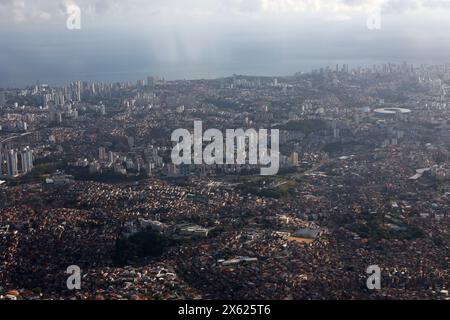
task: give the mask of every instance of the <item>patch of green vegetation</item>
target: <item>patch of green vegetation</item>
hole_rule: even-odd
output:
[[[100,229],[104,227],[104,223],[96,221],[86,221],[79,223],[79,225],[78,226],[83,229],[89,229],[91,230]]]
[[[334,143],[330,143],[324,146],[323,151],[330,154],[334,154],[343,152],[344,148],[344,146],[342,143],[338,142]]]
[[[425,237],[424,236],[424,233],[419,227],[411,225],[404,225],[404,229],[398,230],[394,230],[386,226],[386,221],[382,216],[377,215],[373,216],[364,216],[364,218],[357,221],[348,226],[348,229],[356,233],[363,238],[376,240],[387,239],[398,239],[413,240]]]
[[[55,162],[47,163],[42,163],[34,166],[33,170],[29,173],[25,175],[12,180],[8,181],[8,186],[15,186],[20,185],[26,183],[34,182],[38,182],[42,180],[44,176],[47,176],[53,174],[59,170],[64,170],[67,166],[67,162],[63,161],[59,161]]]
[[[353,143],[355,142],[348,143],[344,143],[336,142],[334,143],[330,143],[325,145],[323,149],[323,151],[329,154],[333,155],[345,153],[356,153],[361,151],[370,149],[374,147],[375,146],[369,143]]]
[[[261,197],[273,198],[277,199],[285,197],[290,195],[293,191],[297,185],[297,182],[293,180],[286,180],[279,178],[273,178],[268,180],[264,179],[258,179],[247,179],[240,187],[241,192],[245,194],[250,194],[255,195]],[[278,186],[270,187],[269,184],[278,184]]]
[[[30,175],[35,176],[39,176],[43,175],[52,174],[59,170],[66,168],[67,164],[67,162],[63,161],[58,161],[60,162],[46,163],[38,165],[35,166],[30,174]]]
[[[170,244],[170,240],[161,234],[150,229],[146,229],[146,230],[136,233],[128,237],[119,237],[116,242],[112,259],[114,264],[118,266],[123,266],[129,264],[137,263],[144,258],[153,258],[162,255],[164,251]]]

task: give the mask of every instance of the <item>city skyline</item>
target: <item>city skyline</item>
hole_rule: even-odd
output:
[[[334,64],[322,64],[310,70],[298,70],[289,74],[250,74],[242,73],[224,74],[224,76],[191,78],[167,78],[162,74],[155,74],[151,72],[142,71],[138,73],[130,73],[129,77],[125,76],[119,77],[115,80],[84,79],[76,78],[67,79],[59,83],[54,83],[41,79],[18,86],[14,87],[0,87],[0,101],[3,101],[5,93],[10,90],[22,89],[45,85],[54,88],[62,88],[78,82],[85,83],[93,83],[105,85],[124,84],[139,84],[147,83],[150,78],[154,81],[166,81],[170,82],[187,81],[201,81],[222,80],[240,76],[265,79],[270,78],[287,78],[303,74],[318,73],[326,71],[331,71],[347,72],[366,72],[373,73],[382,72],[383,68],[394,68],[407,66],[408,68],[419,69],[433,68],[439,66],[448,66],[450,63],[414,63],[410,61],[402,60],[397,62],[390,61],[378,62],[371,64],[359,64],[351,65],[345,61],[338,61]],[[345,71],[343,68],[347,68]]]

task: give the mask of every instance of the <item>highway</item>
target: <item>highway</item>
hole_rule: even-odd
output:
[[[28,133],[23,133],[23,134],[10,137],[5,139],[1,141],[0,142],[1,143],[5,143],[9,141],[14,140],[14,139],[19,138],[32,134],[34,132],[26,132]]]

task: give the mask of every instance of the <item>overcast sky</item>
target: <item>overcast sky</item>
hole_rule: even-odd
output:
[[[147,74],[160,75],[170,79],[212,77],[241,73],[260,75],[285,75],[318,67],[347,62],[351,65],[369,65],[375,62],[407,60],[413,62],[450,62],[450,0],[72,0],[0,0],[0,87],[24,86],[38,80],[54,84],[63,84],[76,79],[112,81],[145,78]],[[81,10],[81,30],[67,30],[67,7],[76,4]],[[369,30],[367,20],[377,12],[381,12],[381,30]]]

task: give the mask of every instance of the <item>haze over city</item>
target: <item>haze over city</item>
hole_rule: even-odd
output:
[[[2,41],[0,56],[0,87],[11,87],[27,85],[40,81],[61,85],[73,80],[112,81],[129,80],[151,74],[169,79],[183,79],[214,78],[238,74],[282,76],[338,63],[348,63],[353,66],[369,66],[387,61],[393,62],[436,63],[444,62],[450,51],[449,19],[446,19],[450,8],[449,1],[389,0],[333,1],[309,0],[211,0],[183,1],[179,0],[149,1],[140,0],[126,1],[101,0],[89,1],[1,0],[0,5],[0,37]],[[81,30],[67,30],[66,25],[66,8],[74,3],[81,8]],[[367,29],[367,19],[375,12],[381,12],[381,30]]]

